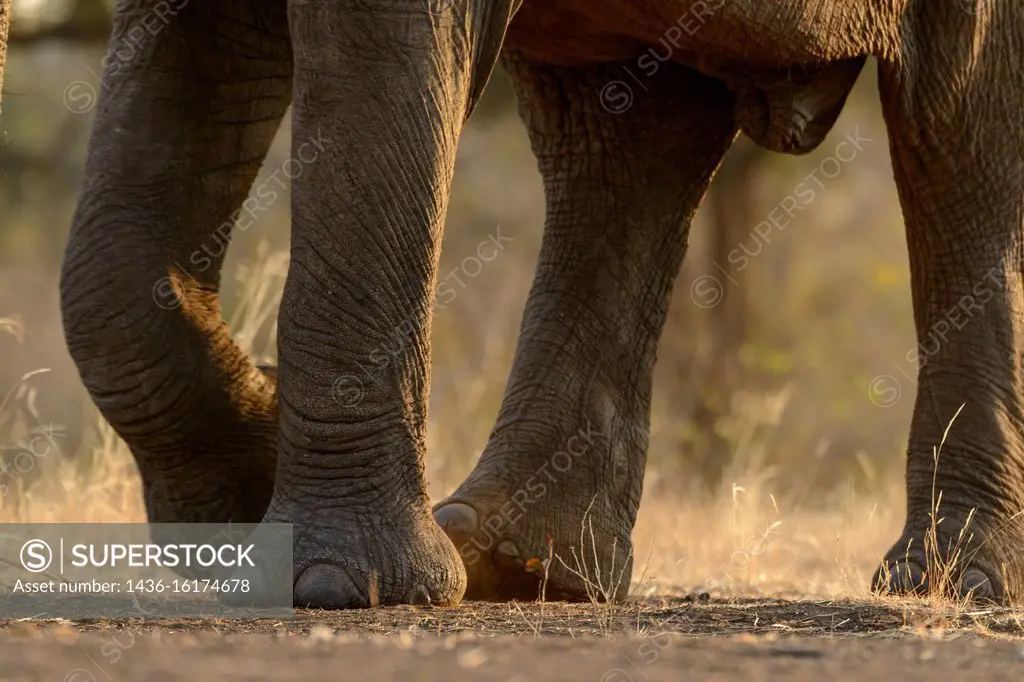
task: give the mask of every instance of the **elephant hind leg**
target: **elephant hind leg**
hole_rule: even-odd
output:
[[[479,463],[464,483],[435,509],[435,516],[459,549],[468,573],[467,598],[502,600],[537,598],[540,577],[534,560],[557,556],[549,567],[548,598],[618,598],[628,591],[632,561],[630,538],[640,500],[647,451],[655,349],[666,317],[671,289],[685,254],[690,222],[716,168],[735,137],[734,100],[722,82],[672,63],[629,99],[621,69],[609,64],[573,68],[523,62],[506,57],[544,180],[547,199],[547,218],[537,271],[523,319],[514,363],[496,426]]]
[[[173,14],[144,3],[119,3],[83,181],[61,279],[62,314],[69,350],[98,409],[132,449],[143,479],[151,521],[259,521],[272,492],[277,437],[275,382],[253,365],[232,340],[221,314],[218,293],[221,267],[238,207],[242,204],[291,98],[291,63],[284,3],[235,0],[214,5],[190,3]]]
[[[926,591],[1020,600],[1024,594],[1024,249],[1024,142],[1018,121],[1024,106],[1024,78],[1018,66],[1024,11],[1012,3],[991,3],[974,15],[936,3],[921,10],[917,25],[930,36],[898,63],[882,63],[880,81],[896,177],[905,216],[918,346],[900,361],[916,367],[919,380],[907,453],[907,523],[876,577],[875,587],[893,591]],[[991,11],[1014,14],[994,19]]]

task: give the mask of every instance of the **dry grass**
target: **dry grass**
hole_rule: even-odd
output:
[[[642,593],[651,595],[669,589],[752,596],[797,596],[826,599],[867,597],[870,578],[880,558],[898,532],[902,521],[902,492],[893,484],[882,499],[848,491],[836,494],[830,504],[812,509],[802,508],[798,501],[775,497],[769,484],[755,476],[735,477],[731,491],[701,499],[660,496],[644,499],[633,538],[635,555],[649,558],[646,567],[641,567],[648,577]]]

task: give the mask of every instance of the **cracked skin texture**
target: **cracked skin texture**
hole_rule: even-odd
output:
[[[147,487],[147,506],[152,520],[292,522],[295,526],[295,603],[340,608],[409,602],[457,605],[461,598],[532,599],[537,595],[538,565],[550,554],[548,594],[577,599],[621,597],[633,566],[630,538],[642,490],[656,349],[693,214],[739,130],[769,149],[801,154],[822,143],[867,57],[876,58],[895,176],[904,211],[917,333],[922,343],[941,329],[943,342],[922,352],[907,458],[907,523],[876,578],[880,590],[942,590],[1004,600],[1024,591],[1024,535],[1015,519],[1024,506],[1024,285],[1024,144],[1018,123],[1024,104],[1024,6],[1013,0],[621,0],[456,0],[452,2],[226,0],[215,7],[188,2],[165,29],[139,46],[139,57],[105,75],[61,280],[63,322],[71,354],[96,405],[131,448]],[[511,75],[543,181],[548,209],[540,257],[502,407],[480,461],[462,486],[431,510],[424,484],[426,403],[430,379],[429,327],[441,234],[459,133],[499,57]],[[276,129],[291,104],[295,146],[320,135],[333,142],[293,181],[292,259],[279,317],[280,367],[258,369],[235,345],[221,316],[218,295],[222,257],[196,259],[245,198]],[[401,324],[407,341],[354,397],[348,387]],[[112,41],[145,29],[149,4],[119,2]],[[169,280],[179,305],[154,300],[156,282]],[[936,490],[942,491],[941,528],[928,535]],[[614,101],[607,99],[609,83],[627,84]],[[972,311],[966,323],[949,321],[954,310]],[[935,571],[934,559],[953,560],[944,573]],[[953,546],[970,519],[964,547]],[[946,433],[938,466],[932,453]]]

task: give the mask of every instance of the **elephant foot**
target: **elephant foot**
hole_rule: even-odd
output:
[[[335,508],[315,510],[296,502],[281,503],[274,501],[266,514],[265,523],[293,523],[293,602],[296,607],[328,609],[366,608],[399,604],[455,606],[461,601],[466,583],[465,572],[453,546],[433,521],[425,508],[403,513],[397,510],[374,510],[361,514],[346,509],[342,514]]]
[[[458,491],[435,508],[434,518],[457,548],[467,573],[466,599],[493,601],[531,601],[539,599],[570,601],[610,601],[624,598],[628,592],[632,567],[631,529],[627,528],[594,499],[572,507],[564,498],[565,492],[546,486],[541,487],[531,478],[519,489],[502,494],[474,494],[472,490]]]
[[[930,519],[924,519],[918,531],[905,532],[885,556],[872,580],[872,587],[878,593],[898,595],[939,596],[946,598],[1001,602],[1008,601],[1015,595],[1019,598],[1024,581],[1018,557],[1024,544],[1012,525],[987,534],[975,517],[962,533],[965,523],[961,520],[944,517],[934,530],[929,529]]]

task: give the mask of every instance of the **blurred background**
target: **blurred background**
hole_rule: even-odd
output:
[[[807,546],[832,542],[847,524],[864,536],[868,520],[881,526],[856,552],[867,567],[901,521],[903,453],[914,395],[916,368],[905,359],[915,346],[904,235],[878,100],[873,63],[868,65],[834,131],[814,154],[798,158],[763,152],[741,137],[727,158],[693,225],[687,262],[679,275],[659,354],[645,495],[638,536],[653,539],[666,520],[695,509],[726,510],[733,539],[742,524],[767,528],[788,517],[818,519],[824,531],[789,528],[787,555],[807,555]],[[63,345],[57,299],[58,272],[82,170],[112,9],[103,0],[15,0],[0,130],[0,396],[0,519],[104,519],[133,517],[141,513],[130,459],[90,404]],[[432,496],[436,499],[455,487],[474,465],[497,414],[538,252],[545,213],[541,184],[505,73],[498,71],[463,134],[447,222],[440,275],[457,293],[435,312],[428,468]],[[287,265],[290,224],[287,191],[249,229],[234,236],[223,280],[224,310],[240,343],[261,359],[274,362],[277,306]],[[701,538],[680,540],[658,555],[663,574],[704,547],[728,557],[730,540],[715,539],[717,525],[706,523]],[[290,157],[287,120],[262,170],[265,179]],[[493,261],[474,262],[477,245],[500,232],[506,246]],[[834,563],[831,549],[815,555],[824,564]],[[745,567],[748,583],[770,584],[754,575]]]

